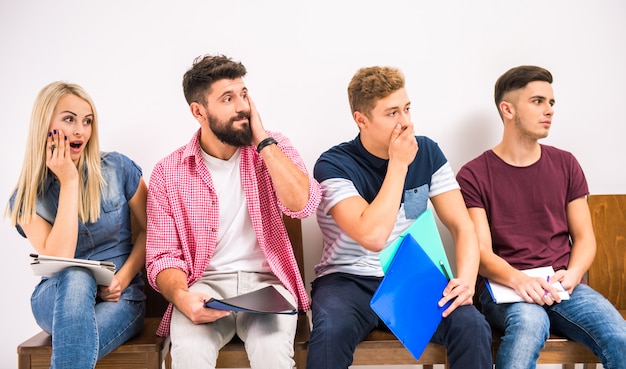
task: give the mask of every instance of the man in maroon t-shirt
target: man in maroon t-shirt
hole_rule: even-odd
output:
[[[608,300],[581,281],[595,255],[596,245],[586,198],[589,191],[583,171],[571,153],[538,142],[547,136],[552,123],[554,99],[551,73],[543,68],[532,66],[521,66],[509,70],[498,79],[495,88],[495,100],[504,128],[502,142],[463,166],[457,176],[468,210],[477,230],[481,252],[480,276],[512,288],[525,302],[496,304],[487,288],[479,293],[483,312],[492,326],[505,333],[496,358],[496,368],[535,368],[539,353],[549,335],[550,330],[586,345],[600,358],[605,368],[626,368],[626,322]],[[550,266],[556,271],[549,281],[544,278],[530,277],[519,270]],[[561,300],[553,284],[558,281],[570,295],[570,300]]]

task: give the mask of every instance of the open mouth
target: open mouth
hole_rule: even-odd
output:
[[[70,145],[71,148],[76,149],[80,148],[82,146],[82,142],[71,142]]]

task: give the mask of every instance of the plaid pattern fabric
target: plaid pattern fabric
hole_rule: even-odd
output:
[[[200,278],[214,254],[218,232],[219,201],[210,174],[201,157],[198,131],[188,143],[157,163],[150,178],[147,211],[148,222],[146,252],[146,265],[148,281],[157,290],[156,277],[163,269],[174,268],[187,272],[189,286]],[[298,303],[298,309],[305,311],[309,309],[309,301],[282,218],[282,214],[301,219],[312,215],[316,210],[321,198],[321,187],[310,175],[309,200],[305,208],[298,212],[289,211],[277,198],[270,175],[261,157],[252,146],[241,148],[241,173],[242,183],[252,222],[259,244],[274,274],[292,294]],[[308,173],[301,157],[286,137],[278,133],[267,132],[278,141],[278,146],[303,172]],[[173,305],[169,305],[157,333],[163,336],[168,336]]]

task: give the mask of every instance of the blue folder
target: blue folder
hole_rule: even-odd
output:
[[[411,234],[418,243],[426,252],[434,263],[441,268],[441,272],[453,278],[450,266],[441,237],[439,233],[435,219],[431,209],[426,209],[397,239],[382,251],[379,256],[382,268],[385,273],[402,240],[407,234]],[[443,266],[439,265],[443,262]]]
[[[413,356],[418,360],[442,320],[442,313],[449,306],[450,302],[443,307],[438,307],[438,301],[443,297],[443,291],[448,283],[448,279],[442,273],[439,266],[434,264],[428,255],[409,233],[403,237],[382,281],[371,300],[370,306]]]

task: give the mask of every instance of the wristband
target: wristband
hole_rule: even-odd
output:
[[[259,143],[256,149],[257,152],[260,153],[262,149],[266,147],[267,146],[279,143],[272,137],[267,137]]]

